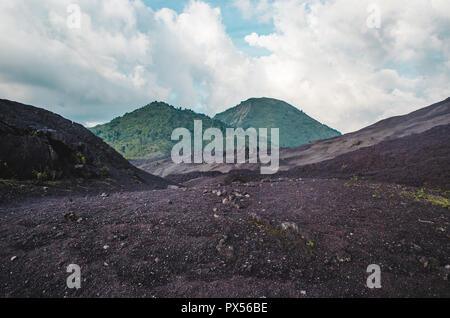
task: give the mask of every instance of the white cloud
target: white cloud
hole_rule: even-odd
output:
[[[86,122],[84,125],[85,127],[90,128],[95,127],[95,126],[103,124],[102,122]]]
[[[80,6],[83,11],[81,29],[67,29],[67,7],[72,1],[49,0],[45,1],[6,1],[0,2],[0,31],[3,48],[0,52],[0,87],[5,87],[0,92],[4,97],[44,106],[72,118],[83,119],[109,119],[111,114],[118,115],[126,110],[156,98],[166,99],[169,90],[157,84],[154,75],[141,67],[151,64],[150,41],[148,36],[136,28],[137,11],[146,10],[140,2],[116,1],[80,1]],[[148,9],[143,16],[150,19],[153,13]],[[16,86],[23,95],[7,87]]]
[[[450,74],[443,67],[449,57],[449,39],[450,19],[437,13],[449,5],[437,1],[434,7],[427,1],[376,1],[381,11],[381,29],[367,29],[367,8],[372,1],[351,0],[321,1],[310,1],[308,6],[302,1],[287,0],[274,2],[273,8],[276,31],[272,34],[259,36],[255,33],[247,36],[246,40],[250,45],[263,47],[271,51],[272,55],[258,61],[259,66],[271,74],[271,88],[285,99],[302,108],[308,113],[337,128],[346,131],[356,129],[383,117],[406,112],[450,96],[449,84]],[[418,74],[410,74],[401,71],[402,67],[414,65]],[[433,62],[429,59],[434,55],[439,55],[443,61]]]
[[[233,0],[232,5],[238,8],[245,19],[249,19],[256,16],[261,23],[268,23],[272,20],[271,5],[271,1],[267,0]]]
[[[312,1],[289,0],[267,1],[234,1],[247,18],[258,16],[262,22],[273,21],[275,32],[267,35],[249,34],[245,39],[250,45],[262,47],[270,51],[270,55],[257,58],[245,55],[234,46],[222,22],[221,10],[201,1],[191,1],[181,14],[167,8],[154,12],[139,0],[78,0],[83,16],[80,30],[68,29],[66,24],[68,0],[2,0],[0,4],[0,96],[48,108],[65,116],[84,123],[103,122],[154,100],[169,100],[169,96],[177,96],[173,104],[194,109],[212,115],[251,97],[267,96],[285,100],[321,121],[345,132],[359,128],[383,117],[407,112],[450,96],[450,65],[449,61],[450,45],[450,2],[445,0],[383,1],[356,0]],[[375,2],[381,10],[381,29],[367,29],[367,6]]]

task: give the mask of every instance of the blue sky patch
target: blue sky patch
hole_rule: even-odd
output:
[[[232,1],[208,0],[203,0],[213,7],[219,7],[221,11],[222,23],[226,26],[226,31],[232,40],[236,48],[248,55],[254,57],[258,57],[270,55],[270,51],[264,48],[251,46],[245,41],[245,36],[246,36],[254,32],[260,35],[265,35],[273,33],[275,30],[272,22],[266,23],[259,21],[258,17],[254,16],[249,18],[244,18],[238,8],[233,5]],[[143,0],[144,3],[155,11],[165,8],[172,9],[178,13],[182,13],[184,8],[188,5],[190,0]]]

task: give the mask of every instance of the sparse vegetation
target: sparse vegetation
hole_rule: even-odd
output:
[[[59,171],[53,170],[48,167],[46,167],[43,171],[39,171],[33,170],[32,172],[36,180],[40,182],[47,181],[53,181],[59,179],[61,179],[63,175],[63,171]]]
[[[101,171],[103,177],[109,177],[110,173],[110,169],[106,166],[103,166],[102,170]]]
[[[48,180],[48,176],[46,172],[47,171],[33,171],[33,175],[34,174],[36,179],[39,181],[44,181]]]
[[[4,161],[0,160],[0,176],[3,177],[11,177],[7,175],[9,174],[8,172],[8,165],[6,161]]]
[[[87,162],[86,158],[85,158],[81,152],[77,152],[76,156],[77,158],[77,163],[79,163],[85,165]]]
[[[430,203],[434,205],[438,205],[444,208],[450,208],[450,199],[437,195],[429,193],[427,193],[425,189],[421,188],[416,192],[408,191],[404,190],[399,194],[403,196],[414,200],[420,202],[426,202]]]
[[[37,136],[38,134],[37,130],[33,130],[35,129],[31,130],[32,131],[28,134],[31,136]]]

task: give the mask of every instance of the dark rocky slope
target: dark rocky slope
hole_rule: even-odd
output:
[[[6,100],[0,100],[0,179],[7,179],[47,181],[74,179],[76,178],[98,180],[113,180],[123,185],[141,184],[153,188],[165,188],[169,184],[164,179],[154,176],[138,169],[132,165],[112,148],[81,125],[73,122],[46,110]]]
[[[236,181],[255,181],[268,178],[275,179],[282,177],[299,178],[338,178],[342,179],[353,178],[364,178],[370,180],[421,187],[423,186],[439,188],[445,191],[450,190],[450,125],[441,125],[419,134],[414,134],[406,137],[383,141],[376,145],[359,149],[355,151],[343,154],[335,158],[321,162],[301,166],[269,176],[261,175],[256,171],[246,169],[234,170],[227,174],[223,174],[217,171],[193,172],[182,174],[168,175],[167,179],[178,183],[195,182],[190,180],[201,178],[215,178],[226,183]]]
[[[414,134],[419,134],[437,126],[450,124],[450,97],[445,100],[428,106],[405,115],[392,117],[380,121],[372,125],[355,132],[326,140],[319,141],[292,149],[285,149],[281,151],[280,158],[285,164],[284,171],[299,166],[318,162],[334,158],[342,154],[354,151],[363,148],[375,145],[383,141],[405,137]]]
[[[336,177],[345,178],[353,176],[365,177],[374,180],[418,186],[428,185],[450,190],[450,125],[444,125],[435,127],[425,132],[391,140],[384,141],[376,145],[340,155],[336,158],[292,169],[282,175],[310,177]]]

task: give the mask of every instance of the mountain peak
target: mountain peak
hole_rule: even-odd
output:
[[[229,109],[232,109],[236,107],[241,107],[245,106],[252,107],[258,107],[262,104],[263,104],[267,107],[279,108],[281,107],[286,108],[290,108],[297,111],[302,112],[304,112],[295,107],[282,100],[266,97],[253,97],[243,101],[238,105]]]
[[[246,129],[250,127],[259,128],[280,128],[280,147],[294,147],[317,140],[330,138],[340,135],[339,131],[334,130],[310,117],[297,108],[281,100],[271,98],[264,97],[260,98],[251,98],[228,110],[213,117],[233,127],[240,127]]]
[[[90,129],[94,134],[100,137],[108,143],[116,150],[128,159],[149,159],[164,156],[170,153],[174,143],[171,139],[171,135],[174,129],[182,127],[187,129],[193,131],[194,120],[202,120],[204,128],[215,127],[225,131],[226,127],[222,122],[212,119],[206,115],[197,113],[189,109],[182,109],[163,102],[155,101],[121,117],[117,117],[107,124],[97,126]]]

